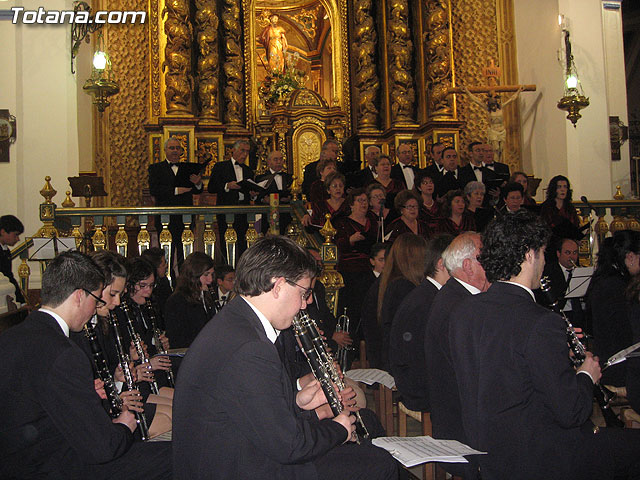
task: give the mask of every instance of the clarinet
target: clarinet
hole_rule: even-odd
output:
[[[89,322],[84,325],[84,333],[89,342],[92,354],[92,361],[98,376],[103,382],[106,395],[109,402],[109,413],[110,417],[115,418],[121,414],[122,410],[123,402],[119,395],[118,390],[115,385],[113,378],[109,370],[101,347],[98,341],[94,327]]]
[[[158,353],[161,354],[167,355],[168,353],[164,347],[160,339],[161,332],[157,327],[155,309],[150,299],[146,299],[146,306],[149,314],[149,318],[150,322],[151,322],[154,340]],[[175,384],[174,375],[171,366],[169,366],[169,370],[166,371],[166,374],[169,387],[174,388]]]
[[[142,341],[140,335],[136,332],[132,322],[130,308],[125,300],[121,305],[123,311],[127,322],[127,328],[130,336],[133,343],[141,364],[146,364],[151,371],[150,361],[146,354],[142,345]],[[152,372],[153,378],[149,385],[154,394],[158,394],[159,390],[158,385]]]
[[[135,390],[136,386],[134,380],[129,364],[130,360],[129,356],[122,343],[122,339],[117,318],[109,311],[109,321],[114,335],[115,343],[119,361],[125,380],[126,391]],[[146,442],[149,438],[149,430],[146,418],[144,412],[134,412],[135,414],[136,422],[140,430],[142,440]]]
[[[300,340],[305,354],[314,376],[319,382],[334,415],[340,414],[344,408],[333,385],[335,384],[340,392],[347,387],[335,367],[334,359],[329,352],[326,343],[319,333],[315,321],[302,309],[294,318],[293,324],[296,335]],[[356,422],[356,440],[359,444],[362,438],[369,438],[369,433],[361,417],[359,412],[355,412]]]
[[[586,353],[586,349],[578,337],[573,326],[565,314],[559,306],[558,301],[552,293],[549,279],[546,276],[541,278],[540,282],[541,290],[551,310],[560,315],[565,322],[567,329],[567,342],[573,354],[571,360],[575,368],[580,367],[587,357]],[[594,386],[594,396],[601,410],[607,426],[610,427],[623,428],[624,424],[613,411],[610,404],[615,394],[599,383]]]

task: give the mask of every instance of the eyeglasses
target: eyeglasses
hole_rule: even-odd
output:
[[[151,288],[152,290],[155,286],[155,283],[149,283],[139,282],[135,285],[138,286],[140,290],[146,289],[147,288]]]
[[[311,295],[313,293],[313,289],[310,287],[311,288],[306,288],[286,278],[286,282],[291,285],[294,286],[301,288],[304,291],[302,295],[302,300],[306,301]]]
[[[405,205],[403,208],[407,209],[412,210],[418,209],[420,207],[417,205]]]
[[[100,308],[106,306],[106,302],[92,293],[92,292],[86,289],[82,288],[83,291],[87,294],[95,299],[96,303],[96,308]]]

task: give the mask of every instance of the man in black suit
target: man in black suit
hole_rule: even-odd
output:
[[[233,144],[231,160],[219,162],[213,166],[207,192],[216,194],[216,205],[250,205],[251,196],[256,197],[258,192],[243,190],[239,183],[244,180],[253,180],[254,172],[245,163],[250,151],[250,143],[246,140],[238,140]],[[246,233],[248,229],[248,224],[246,214],[236,214],[234,218],[233,227],[237,234],[236,253],[236,260],[246,249]],[[225,244],[224,236],[227,229],[226,215],[218,215],[217,219],[220,241]],[[227,256],[226,248],[223,248],[224,255]],[[232,259],[227,259],[231,263]]]
[[[576,240],[569,238],[563,238],[557,245],[555,259],[552,259],[545,264],[543,275],[549,278],[551,291],[559,306],[574,326],[585,328],[584,312],[581,300],[577,298],[565,299],[574,270],[577,266],[578,262],[579,246]],[[539,303],[546,305],[546,301],[540,298],[540,293],[538,289],[535,292]]]
[[[494,156],[495,156],[493,147],[489,144],[483,144],[484,155],[483,166],[494,172],[497,176],[505,181],[509,180],[510,174],[510,170],[508,165],[503,163],[494,161]]]
[[[363,188],[372,183],[377,178],[377,174],[375,170],[375,166],[381,154],[381,151],[379,147],[374,145],[369,145],[364,151],[364,157],[366,165],[364,168],[353,173],[348,177],[347,181],[349,188]]]
[[[477,181],[481,182],[487,186],[488,181],[497,178],[493,171],[483,165],[484,153],[484,145],[481,143],[476,141],[470,143],[468,147],[469,157],[469,163],[463,167],[460,168],[460,177],[463,188],[468,183],[472,181]]]
[[[437,294],[432,304],[426,327],[424,345],[429,395],[434,438],[457,440],[467,444],[467,438],[462,427],[459,393],[451,357],[448,334],[452,307],[460,303],[466,298],[486,290],[488,286],[484,270],[477,259],[481,246],[481,239],[479,233],[467,232],[456,237],[442,255],[444,265],[451,277]],[[475,464],[471,458],[471,465],[446,464],[442,466],[449,472],[467,478],[473,478]]]
[[[418,173],[418,168],[412,165],[414,158],[413,150],[410,144],[405,142],[399,144],[396,150],[396,156],[398,161],[391,169],[390,177],[404,183],[405,188],[409,189],[413,188],[415,179]]]
[[[261,239],[241,257],[237,267],[235,288],[238,295],[206,325],[192,345],[182,364],[174,399],[173,422],[174,465],[181,465],[174,478],[194,480],[209,478],[230,479],[246,478],[261,479],[284,478],[308,479],[341,478],[396,478],[395,464],[387,452],[372,446],[342,444],[352,437],[354,418],[347,409],[334,418],[312,419],[312,410],[326,402],[319,384],[314,380],[296,393],[276,348],[279,331],[289,328],[295,315],[306,306],[311,295],[311,284],[317,270],[316,262],[306,250],[285,237],[274,236]]]
[[[78,252],[64,252],[48,265],[42,277],[41,309],[31,313],[24,322],[4,332],[0,337],[0,408],[3,424],[0,430],[0,477],[15,479],[47,478],[52,479],[118,478],[137,479],[171,479],[171,446],[169,442],[134,443],[133,438],[136,422],[133,413],[125,409],[120,415],[112,420],[102,407],[100,396],[96,390],[90,361],[80,347],[68,338],[70,332],[80,332],[95,312],[102,292],[103,276],[98,266],[86,256]]]
[[[306,165],[303,176],[303,181],[301,186],[303,194],[309,196],[311,186],[315,181],[319,179],[316,169],[319,161],[326,158],[330,158],[336,161],[338,166],[339,171],[343,171],[344,167],[342,162],[337,162],[341,147],[338,141],[334,139],[327,139],[322,145],[319,159]]]
[[[451,313],[449,336],[452,358],[461,401],[463,426],[470,446],[489,453],[478,457],[483,478],[556,479],[613,479],[614,475],[639,477],[640,431],[601,428],[595,433],[590,418],[593,406],[593,385],[602,377],[598,360],[589,353],[577,373],[571,366],[564,322],[558,315],[536,304],[532,290],[538,287],[545,263],[544,252],[549,236],[548,228],[540,219],[525,210],[496,219],[485,231],[480,260],[492,285],[487,292],[467,299]]]
[[[463,189],[462,180],[458,163],[458,152],[452,147],[446,147],[443,151],[443,175],[439,180],[435,181],[435,191],[438,197],[444,197],[448,191],[452,190]]]
[[[0,272],[15,286],[15,300],[19,303],[25,303],[26,301],[17,281],[12,272],[12,262],[10,248],[16,244],[20,239],[20,235],[24,232],[24,227],[21,221],[16,217],[12,215],[5,215],[0,218]]]
[[[178,138],[170,137],[164,143],[165,161],[149,165],[148,170],[148,179],[150,194],[154,197],[156,206],[193,206],[193,195],[202,193],[202,176],[193,172],[193,164],[179,162],[183,149]],[[184,230],[184,225],[181,215],[171,215],[168,227],[172,237],[171,271],[173,280],[178,277],[175,275],[174,264],[181,265],[184,259],[181,237]],[[162,228],[159,215],[155,221],[158,234]]]
[[[409,409],[417,411],[430,411],[427,372],[425,368],[425,351],[424,346],[426,325],[430,309],[436,294],[449,279],[449,275],[443,263],[442,254],[452,241],[454,236],[447,234],[441,234],[431,239],[428,245],[425,262],[425,279],[405,297],[395,314],[392,324],[390,336],[390,349],[389,353],[391,372],[396,382],[396,386],[402,397],[402,401]]]
[[[256,176],[256,183],[262,184],[265,191],[258,196],[258,201],[269,205],[269,194],[278,194],[280,204],[289,204],[291,200],[291,194],[290,189],[293,182],[293,176],[283,171],[284,163],[284,158],[281,152],[276,150],[269,153],[267,157],[267,171],[263,174]],[[279,221],[280,233],[283,234],[291,221],[291,214],[282,212],[280,215]],[[269,219],[263,216],[262,221],[262,233],[266,234],[269,228]]]
[[[442,177],[444,168],[442,165],[442,153],[445,148],[444,144],[440,142],[437,142],[432,145],[431,150],[431,155],[432,163],[424,169],[424,173],[427,175],[435,182],[439,180]]]

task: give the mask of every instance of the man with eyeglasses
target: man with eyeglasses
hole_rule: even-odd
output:
[[[317,381],[313,381],[297,392],[278,353],[279,332],[290,327],[294,316],[310,302],[312,280],[317,272],[316,262],[308,252],[287,237],[271,236],[261,240],[245,252],[237,265],[235,289],[238,295],[206,325],[192,344],[182,364],[174,398],[173,421],[174,464],[178,467],[174,478],[194,480],[211,478],[212,474],[218,479],[257,478],[335,479],[383,479],[398,478],[395,463],[385,451],[371,445],[356,445],[349,441],[354,430],[354,418],[347,409],[335,418],[318,418],[313,410],[327,402]]]
[[[25,321],[0,335],[0,408],[3,424],[0,430],[0,478],[85,478],[104,479],[118,477],[132,479],[171,479],[170,444],[166,442],[142,443],[132,441],[136,423],[133,413],[125,409],[119,416],[112,420],[105,411],[95,390],[91,363],[83,351],[68,338],[70,331],[80,332],[95,312],[99,303],[104,279],[99,267],[88,257],[78,252],[64,252],[54,259],[43,273],[41,294],[42,308],[31,313]]]

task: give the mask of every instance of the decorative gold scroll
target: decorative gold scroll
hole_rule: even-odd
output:
[[[354,62],[354,83],[356,95],[356,114],[359,128],[370,128],[376,126],[379,110],[376,106],[380,84],[374,61],[377,44],[377,35],[373,19],[371,15],[371,0],[357,0],[354,7],[355,26],[353,50]]]
[[[168,115],[177,114],[192,113],[192,102],[193,82],[191,61],[192,55],[192,27],[190,21],[189,0],[168,0],[162,14],[167,16],[164,25],[164,29],[167,39],[165,50],[165,59],[162,70],[166,70],[165,79],[166,88],[165,95]]]
[[[409,5],[407,0],[391,0],[389,4],[388,21],[388,54],[389,82],[391,102],[391,116],[392,124],[414,122],[414,111],[415,93],[411,71],[412,67],[413,46],[408,21]]]
[[[198,90],[198,97],[201,115],[219,120],[218,96],[219,78],[218,34],[219,20],[216,10],[215,0],[196,0],[196,13],[195,17],[198,54],[197,72]]]
[[[454,115],[453,96],[446,96],[447,90],[453,83],[453,61],[451,41],[450,0],[426,0],[425,52],[427,68],[428,116],[432,118],[450,117]]]
[[[224,57],[223,70],[225,74],[226,80],[224,91],[225,111],[225,122],[231,125],[242,125],[242,105],[244,82],[242,40],[242,29],[240,17],[240,0],[224,0],[222,15],[224,41]]]

